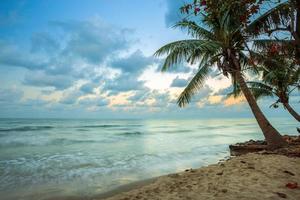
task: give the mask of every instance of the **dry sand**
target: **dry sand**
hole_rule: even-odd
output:
[[[290,189],[285,186],[290,182],[298,182],[300,185],[300,158],[293,158],[280,155],[264,155],[251,153],[246,155],[232,158],[224,162],[197,169],[160,177],[129,191],[120,193],[105,200],[143,200],[147,199],[152,200],[175,200],[179,199],[184,200],[235,200],[270,200],[283,199],[300,200],[300,189]]]

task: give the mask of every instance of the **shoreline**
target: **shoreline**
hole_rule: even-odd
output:
[[[300,189],[290,189],[286,187],[286,184],[295,182],[300,183],[300,158],[290,157],[282,155],[270,154],[251,153],[235,157],[231,157],[223,162],[222,158],[218,163],[196,169],[192,169],[181,172],[144,180],[121,186],[115,189],[96,196],[91,199],[104,200],[117,200],[158,199],[162,200],[173,199],[222,199],[226,200],[237,199],[280,199],[284,198],[293,199],[300,199]]]

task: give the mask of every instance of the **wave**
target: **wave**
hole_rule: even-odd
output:
[[[81,126],[77,128],[108,128],[121,127],[121,125],[87,125],[85,126]]]
[[[163,133],[175,134],[180,133],[186,133],[193,132],[193,130],[185,129],[174,130],[176,129],[172,130],[168,130],[158,131],[156,132]]]
[[[213,126],[200,126],[198,129],[202,130],[205,129],[209,130],[222,129],[230,128],[230,126],[220,125],[219,126],[217,125]]]
[[[123,124],[125,125],[119,124],[104,124],[102,125],[88,125],[76,127],[77,128],[111,128],[126,127],[139,127],[143,125],[135,124],[125,124],[127,125]]]
[[[59,139],[55,139],[49,142],[48,145],[69,145],[73,144],[88,143],[98,143],[103,141],[87,140],[74,140],[62,138],[57,138]]]
[[[105,141],[85,140],[74,140],[62,138],[59,138],[57,139],[52,140],[48,141],[14,141],[2,143],[0,143],[0,147],[19,147],[38,146],[43,146],[60,145],[70,145],[84,143],[98,143],[109,142],[113,142],[111,141]]]
[[[55,128],[52,126],[23,126],[23,127],[7,128],[2,128],[1,127],[0,132],[19,132],[34,131],[47,130]]]
[[[118,135],[126,136],[130,136],[141,135],[144,133],[137,131],[133,131],[135,132],[125,132]]]

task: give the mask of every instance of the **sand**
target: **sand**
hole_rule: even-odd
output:
[[[194,169],[179,173],[163,176],[153,180],[146,184],[141,185],[129,191],[122,192],[105,200],[143,200],[147,199],[160,200],[188,200],[192,199],[199,200],[241,200],[245,199],[258,200],[271,200],[281,199],[300,200],[300,189],[291,189],[285,186],[290,182],[296,182],[300,185],[300,158],[288,157],[281,155],[265,155],[252,153],[243,156],[235,157],[223,162],[198,169]]]

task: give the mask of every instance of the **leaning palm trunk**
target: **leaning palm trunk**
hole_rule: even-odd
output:
[[[296,120],[300,122],[300,115],[288,104],[290,103],[283,103],[284,106],[288,111]]]
[[[247,86],[245,81],[241,73],[239,71],[237,74],[237,80],[244,95],[261,129],[268,144],[271,148],[276,148],[281,147],[286,145],[286,143],[283,139],[279,133],[270,123],[264,115],[263,113],[257,104],[256,100],[255,99]]]
[[[266,141],[268,144],[270,148],[277,148],[282,147],[286,145],[286,143],[283,139],[278,131],[272,126],[263,113],[259,107],[254,97],[250,91],[245,81],[243,76],[240,71],[239,72],[240,67],[239,63],[236,57],[232,54],[230,50],[228,50],[228,53],[232,60],[234,65],[237,70],[236,74],[235,72],[236,79],[251,109],[251,110],[263,133]]]

